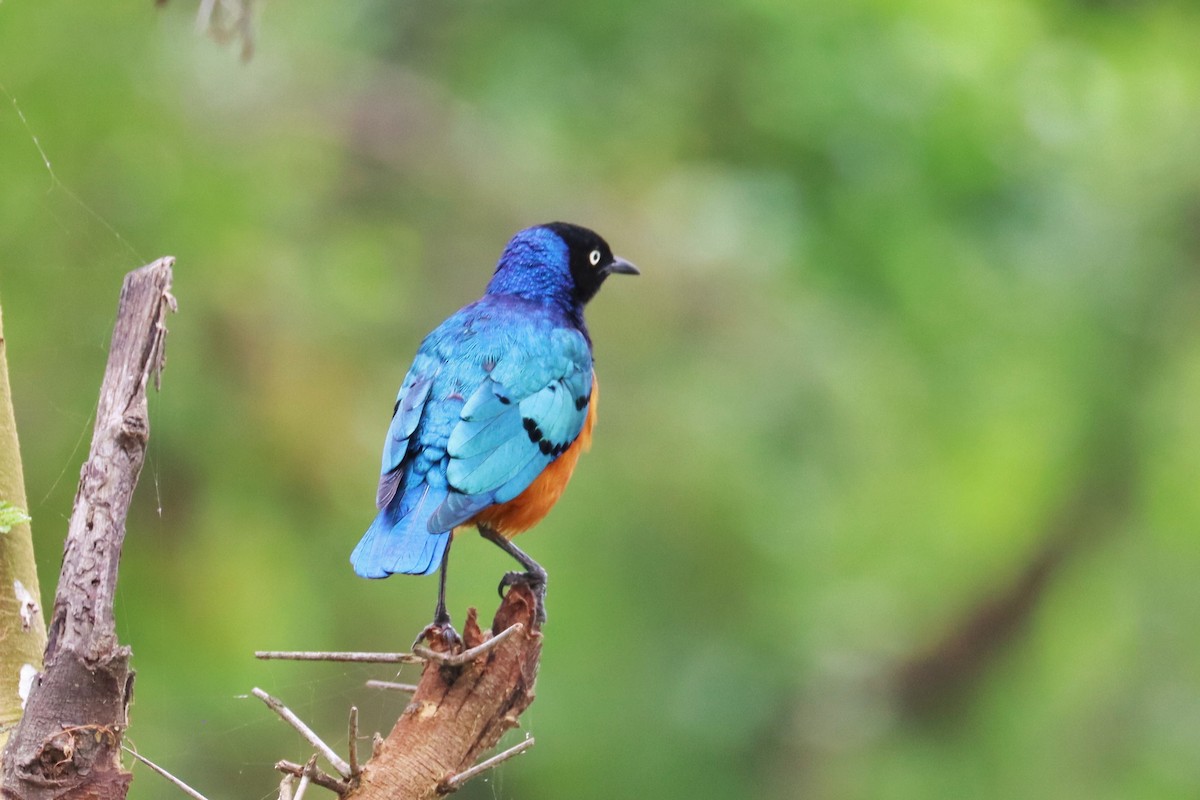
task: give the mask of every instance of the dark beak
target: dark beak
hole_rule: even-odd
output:
[[[613,260],[605,269],[605,273],[615,273],[631,275],[637,275],[641,274],[634,264],[618,256],[614,256]]]

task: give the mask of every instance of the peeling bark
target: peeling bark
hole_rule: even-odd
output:
[[[453,791],[445,781],[469,768],[510,729],[517,726],[520,714],[532,703],[543,637],[534,625],[534,596],[528,588],[519,584],[510,589],[495,616],[491,631],[485,633],[479,629],[474,608],[469,612],[463,635],[465,648],[470,648],[520,622],[522,628],[479,658],[458,667],[427,661],[414,696],[386,739],[378,747],[363,769],[357,786],[343,796],[355,800],[431,800]]]
[[[142,467],[149,431],[145,388],[152,377],[156,383],[164,361],[165,315],[175,307],[170,291],[173,259],[168,257],[129,273],[124,280],[88,460],[84,464],[70,522],[44,658],[45,670],[34,679],[23,717],[4,751],[2,787],[4,797],[37,800],[56,798],[125,798],[131,775],[121,767],[120,749],[133,682],[128,649],[117,642],[113,604],[127,512]]]

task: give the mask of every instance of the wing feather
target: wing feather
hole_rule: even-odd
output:
[[[427,374],[419,368],[430,366],[418,360],[410,370],[400,389],[382,453],[381,474],[376,497],[377,508],[384,509],[396,495],[402,478],[402,466],[407,455],[410,439],[417,428],[426,406],[435,374]]]
[[[453,458],[464,459],[471,459],[476,456],[493,452],[497,448],[522,432],[520,417],[509,414],[498,415],[480,420],[461,420],[451,431],[446,450]]]
[[[500,387],[495,381],[485,380],[467,401],[461,412],[462,419],[468,421],[476,421],[492,418],[504,412],[511,403],[510,399],[498,393]]]
[[[525,490],[549,464],[566,450],[579,434],[585,421],[592,380],[592,363],[589,345],[578,331],[559,328],[539,340],[509,347],[496,361],[481,384],[469,395],[449,436],[447,475],[450,494],[430,520],[431,529],[445,530],[462,523],[487,506],[511,500]]]

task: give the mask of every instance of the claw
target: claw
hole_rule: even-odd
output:
[[[424,628],[414,640],[412,647],[414,648],[426,641],[436,649],[444,649],[448,651],[454,651],[463,647],[463,640],[448,619],[441,621],[436,620]]]
[[[536,582],[535,576],[522,572],[512,571],[504,574],[498,586],[498,593],[502,600],[508,588],[514,585],[521,584],[526,584],[532,587]]]
[[[535,598],[535,622],[539,627],[546,622],[545,600],[546,592],[546,582],[544,577],[532,573],[516,571],[505,573],[497,588],[502,599],[505,595],[505,589],[515,585],[527,585],[533,593]]]
[[[510,572],[505,574],[499,586],[499,593],[503,599],[506,588],[518,583],[527,584],[535,596],[536,605],[535,614],[535,624],[539,626],[546,621],[545,602],[547,574],[539,564],[514,545],[510,540],[484,524],[479,524],[479,531],[484,538],[492,542],[518,561],[527,570],[523,572]]]

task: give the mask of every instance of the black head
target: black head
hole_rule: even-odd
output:
[[[573,224],[561,222],[553,222],[540,226],[555,233],[567,246],[570,272],[573,280],[575,299],[581,304],[587,303],[597,292],[604,281],[611,274],[640,274],[632,263],[613,254],[607,242],[592,230]]]

